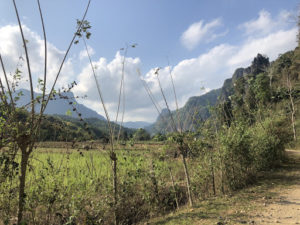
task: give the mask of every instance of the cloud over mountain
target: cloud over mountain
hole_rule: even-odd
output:
[[[296,45],[297,26],[289,23],[290,13],[286,11],[282,11],[275,17],[265,10],[259,13],[257,18],[241,23],[236,30],[242,30],[244,35],[237,44],[229,43],[219,43],[194,57],[183,59],[170,68],[166,65],[156,65],[162,67],[159,72],[159,77],[170,105],[174,109],[175,105],[170,76],[170,69],[174,80],[180,107],[184,104],[189,97],[201,94],[208,90],[220,87],[225,79],[229,77],[236,68],[248,65],[257,53],[266,54],[272,61],[281,53],[293,49]],[[126,102],[125,121],[154,121],[157,114],[137,74],[137,68],[144,72],[142,78],[146,81],[162,108],[165,107],[153,68],[148,71],[143,71],[143,63],[140,57],[125,57],[125,95]],[[65,86],[76,79],[78,85],[74,90],[75,94],[80,96],[87,95],[88,97],[79,101],[104,115],[100,102],[92,72],[84,51],[68,58],[58,82],[57,87]],[[122,67],[124,56],[118,51],[112,60],[102,57],[95,58],[96,53],[90,46],[90,51],[95,53],[93,57],[93,64],[96,69],[96,74],[103,93],[104,100],[113,120],[116,114]],[[25,59],[18,27],[14,25],[0,26],[0,51],[4,59],[7,71],[13,73],[17,66],[23,71],[23,78],[20,84],[21,88],[28,88],[26,61],[20,60],[20,56]],[[182,35],[182,41],[186,47],[192,49],[203,40],[207,41],[214,36],[216,28],[225,27],[226,23],[218,18],[205,24],[203,21],[192,24]],[[37,80],[43,76],[43,41],[41,37],[24,25],[25,34],[28,44],[35,84],[34,87],[37,91]],[[65,51],[57,49],[53,44],[48,43],[48,66],[49,78],[48,87],[54,79]],[[270,29],[265,30],[268,26]]]

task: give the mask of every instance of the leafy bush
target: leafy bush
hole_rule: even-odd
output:
[[[273,167],[277,165],[282,160],[285,147],[285,144],[292,140],[292,136],[291,129],[287,129],[289,128],[286,118],[273,116],[269,118],[262,122],[262,124],[258,123],[254,127],[250,129],[251,135],[251,147],[250,145],[252,157],[254,161],[253,165],[256,170],[265,170]]]
[[[250,168],[253,160],[250,153],[250,136],[246,125],[242,123],[235,122],[230,128],[224,127],[219,137],[220,149],[220,154],[223,171],[226,179],[226,182],[230,189],[236,189],[245,186],[248,180],[251,176],[251,172]]]

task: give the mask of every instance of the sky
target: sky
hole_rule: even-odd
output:
[[[92,0],[87,19],[92,24],[91,37],[87,42],[96,73],[110,117],[115,119],[118,103],[118,96],[122,70],[122,62],[125,61],[125,117],[125,121],[155,121],[158,115],[138,76],[137,70],[141,70],[142,78],[148,85],[161,107],[165,108],[155,73],[156,68],[160,68],[159,77],[171,109],[175,109],[175,102],[170,77],[172,73],[180,107],[184,106],[189,97],[200,95],[210,90],[221,87],[225,79],[230,78],[237,68],[249,66],[254,57],[259,53],[267,55],[272,61],[280,54],[296,48],[297,22],[299,0],[136,0]],[[81,18],[88,0],[40,0],[47,34],[48,50],[48,75],[47,88],[49,89],[59,68],[60,63],[76,29],[76,19]],[[77,100],[104,116],[104,114],[83,42],[81,40],[78,45],[73,45],[55,89],[63,88],[75,80],[78,85],[73,89],[74,95],[81,97]],[[30,89],[26,71],[26,61],[20,60],[20,56],[25,58],[12,0],[0,0],[0,50],[7,71],[13,74],[17,67],[23,72],[19,87]],[[38,79],[43,77],[43,65],[44,55],[42,30],[36,0],[16,1],[28,46],[35,90],[38,91]],[[137,42],[136,48],[128,48],[126,57],[121,49]]]

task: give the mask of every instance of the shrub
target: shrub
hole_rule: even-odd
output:
[[[276,116],[278,117],[273,116],[273,117],[267,119],[261,123],[262,124],[258,123],[250,129],[251,135],[251,153],[254,160],[253,166],[254,166],[256,170],[265,170],[273,167],[279,164],[283,157],[284,150],[285,148],[285,144],[292,140],[292,135],[291,130],[288,125],[285,118]]]

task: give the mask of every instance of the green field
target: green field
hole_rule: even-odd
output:
[[[112,179],[112,172],[108,150],[99,150],[104,148],[98,145],[99,149],[92,149],[88,151],[64,148],[37,148],[31,157],[29,167],[26,188],[25,220],[32,224],[111,224],[113,212],[112,205],[113,200]],[[123,145],[123,149],[117,150],[118,164],[119,203],[118,208],[120,221],[124,224],[136,223],[141,220],[148,219],[155,215],[161,215],[176,209],[175,198],[175,192],[180,205],[187,203],[183,169],[180,158],[169,157],[161,144],[137,144],[132,147]],[[14,218],[17,212],[18,188],[18,176],[11,176],[7,181],[0,184],[0,203],[1,207],[0,212],[4,223],[7,218]],[[173,187],[170,171],[175,179]],[[197,159],[188,163],[197,164]],[[197,170],[197,165],[192,167]],[[197,177],[193,176],[195,182]],[[17,169],[14,173],[18,173]]]

